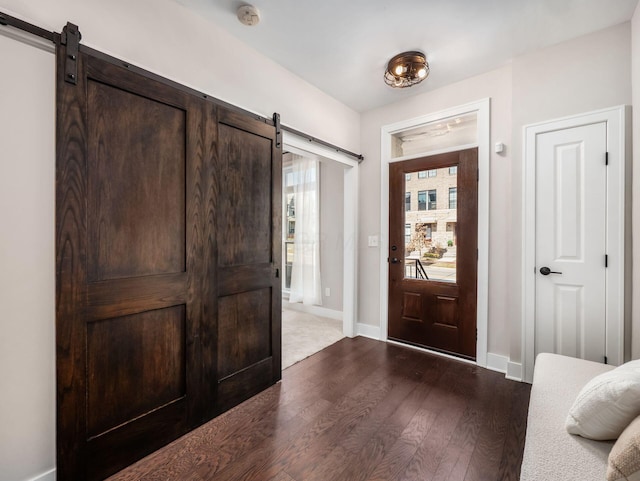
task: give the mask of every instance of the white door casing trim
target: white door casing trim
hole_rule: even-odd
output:
[[[523,246],[522,269],[523,274],[522,311],[522,360],[524,381],[532,383],[533,375],[535,344],[535,319],[536,245],[535,241],[536,169],[536,138],[539,134],[597,123],[605,122],[607,126],[607,147],[609,163],[607,172],[606,217],[606,253],[608,257],[608,267],[606,271],[606,320],[606,339],[605,350],[609,363],[618,365],[624,362],[625,288],[625,210],[626,126],[626,106],[619,106],[574,116],[523,126],[523,155],[524,163],[523,188],[524,195],[523,210]]]
[[[389,227],[389,163],[470,148],[477,147],[479,176],[478,187],[478,257],[477,290],[477,331],[476,364],[487,368],[488,331],[489,253],[489,187],[490,165],[490,99],[486,98],[474,102],[381,127],[381,204],[380,239],[380,340],[387,341],[388,337],[388,264],[387,260],[389,245],[388,233]],[[391,138],[393,134],[428,123],[474,112],[477,116],[477,135],[478,143],[393,159],[391,157]]]
[[[359,163],[354,159],[346,155],[315,143],[284,130],[283,135],[284,150],[298,151],[309,153],[335,161],[345,166],[344,175],[344,209],[343,232],[344,243],[343,282],[343,334],[348,337],[356,336],[357,310],[356,296],[357,292],[357,251],[358,201]]]

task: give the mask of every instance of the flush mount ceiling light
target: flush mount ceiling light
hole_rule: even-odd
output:
[[[396,88],[403,88],[412,86],[424,80],[429,74],[429,65],[424,54],[418,51],[408,51],[395,56],[389,61],[384,76],[385,83],[390,86]]]
[[[239,21],[243,24],[247,26],[254,26],[258,24],[260,20],[260,16],[259,12],[257,8],[251,5],[244,5],[239,7],[237,11],[237,17]]]

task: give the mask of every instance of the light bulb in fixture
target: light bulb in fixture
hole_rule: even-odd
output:
[[[418,51],[408,51],[395,56],[388,63],[384,75],[385,84],[395,88],[400,88],[409,87],[418,83],[425,79],[429,74],[429,65],[424,54]]]

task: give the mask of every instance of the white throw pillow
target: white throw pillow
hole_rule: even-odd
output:
[[[623,364],[611,371],[598,375],[586,384],[579,393],[570,410],[566,422],[566,428],[569,433],[595,440],[608,440],[617,439],[623,431],[640,412],[640,359]]]

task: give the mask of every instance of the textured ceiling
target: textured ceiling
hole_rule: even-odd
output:
[[[638,0],[309,0],[253,0],[249,2],[234,0],[175,0],[209,19],[261,53],[355,110],[361,112],[458,81],[504,65],[516,56],[624,22],[631,18]],[[384,68],[391,57],[406,50],[420,50],[426,53],[431,69],[429,78],[417,86],[402,90],[389,87],[383,81]],[[249,3],[260,9],[261,21],[257,26],[247,27],[237,21],[236,8]]]

